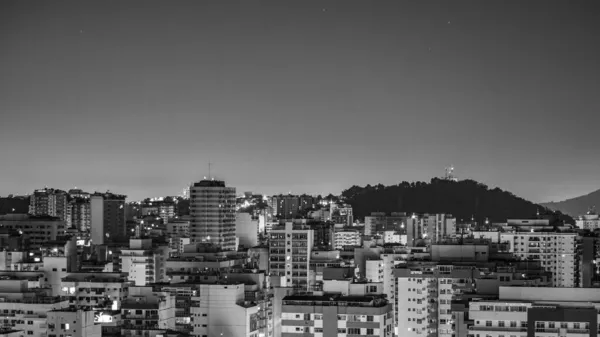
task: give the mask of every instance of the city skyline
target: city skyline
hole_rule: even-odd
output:
[[[454,1],[450,2],[302,2],[291,6],[275,3],[180,2],[178,7],[166,2],[122,2],[82,3],[71,1],[43,4],[7,1],[0,4],[0,42],[4,46],[0,64],[0,109],[4,118],[0,127],[1,195],[28,193],[45,185],[60,188],[81,187],[91,192],[108,190],[128,195],[130,200],[178,193],[187,184],[208,175],[207,162],[215,163],[214,174],[242,192],[336,194],[353,185],[397,184],[402,181],[426,181],[443,175],[444,167],[454,163],[458,179],[471,179],[506,190],[534,202],[557,201],[589,193],[600,188],[600,159],[595,153],[600,101],[596,94],[600,69],[594,33],[600,30],[597,7],[592,3],[536,2],[518,3]]]

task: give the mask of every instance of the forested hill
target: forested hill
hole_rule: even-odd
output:
[[[487,218],[494,222],[504,222],[509,218],[535,218],[539,210],[541,216],[550,218],[552,223],[563,219],[568,223],[574,223],[573,219],[558,212],[554,212],[542,206],[538,205],[498,188],[490,189],[485,185],[472,180],[465,180],[457,182],[435,178],[429,183],[423,182],[403,182],[398,185],[386,186],[380,184],[375,186],[368,185],[364,187],[354,186],[342,192],[342,196],[348,204],[352,206],[355,217],[362,218],[374,212],[378,212],[441,213],[448,213],[454,215],[459,221],[474,218],[479,221],[483,221]]]

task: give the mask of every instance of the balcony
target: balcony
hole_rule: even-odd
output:
[[[490,327],[484,326],[486,327],[480,326],[470,326],[468,329],[471,331],[500,331],[523,332],[527,332],[527,327],[502,327],[494,326]]]

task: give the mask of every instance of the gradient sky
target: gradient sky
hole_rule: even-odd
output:
[[[212,172],[240,191],[337,194],[348,186],[421,180],[443,175],[445,166],[453,164],[460,179],[471,178],[535,201],[559,200],[600,189],[600,45],[600,7],[596,1],[216,1],[4,1],[0,2],[0,195],[27,193],[44,185],[66,189],[76,186],[90,191],[107,189],[136,198],[178,194],[185,185],[208,174],[208,162],[214,163]]]

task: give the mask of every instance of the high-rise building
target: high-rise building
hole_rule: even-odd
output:
[[[49,188],[42,189],[39,189],[34,191],[30,198],[29,214],[38,216],[42,216],[46,215],[56,217],[64,221],[67,228],[71,228],[71,217],[70,212],[71,212],[68,195],[65,191]]]
[[[220,247],[224,250],[236,250],[236,244],[235,234],[236,226],[236,189],[232,187],[226,187],[225,182],[216,180],[204,180],[194,183],[190,188],[191,199],[190,206],[190,237],[193,243],[197,243],[201,242],[214,244]]]
[[[30,247],[34,248],[38,248],[46,242],[49,241],[55,241],[60,236],[65,235],[65,226],[63,221],[56,217],[48,216],[35,216],[24,214],[8,214],[0,216],[0,224],[5,228],[10,230],[12,229],[16,230],[28,240]]]
[[[91,224],[91,207],[89,198],[83,198],[77,197],[71,201],[71,225],[76,228],[80,231],[85,232],[89,232]]]
[[[283,226],[275,227],[271,230],[269,243],[271,262],[270,267],[272,282],[275,286],[284,286],[307,290],[310,286],[309,279],[309,269],[311,253],[314,242],[314,231],[303,225],[298,225],[288,222]]]
[[[125,205],[127,196],[108,193],[94,193],[91,197],[91,239],[93,244],[100,245],[125,239],[126,235]]]
[[[579,259],[576,233],[542,232],[513,232],[513,233],[501,233],[501,241],[509,243],[509,252],[523,260],[534,261],[539,261],[547,271],[552,272],[554,287],[577,287],[579,284]]]
[[[157,282],[163,282],[167,281],[166,266],[166,261],[169,257],[170,247],[166,245],[153,245],[152,239],[130,239],[130,243],[129,248],[121,250],[120,258],[122,271],[127,273],[129,281],[133,281],[136,286],[143,286]]]
[[[280,195],[278,196],[273,196],[271,200],[272,204],[272,207],[274,211],[274,215],[282,219],[292,219],[297,216],[300,209],[300,197],[293,195]]]
[[[250,248],[258,245],[259,220],[248,213],[236,213],[236,236],[239,240],[240,247]]]

